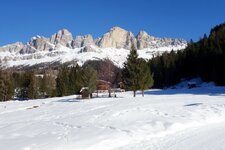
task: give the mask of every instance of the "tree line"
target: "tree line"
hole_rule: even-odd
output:
[[[52,69],[50,68],[46,70],[40,72],[39,70],[23,71],[16,71],[9,69],[0,71],[0,101],[4,101],[12,99],[17,99],[21,100],[42,98],[59,96],[64,96],[76,94],[80,94],[81,87],[88,87],[88,91],[91,95],[96,89],[97,84],[97,80],[104,80],[112,84],[112,88],[116,88],[122,79],[121,69],[114,65],[114,63],[108,59],[104,60],[98,60],[88,61],[81,67],[77,65],[76,66],[68,67],[68,65],[63,65],[57,68]]]
[[[38,75],[33,71],[26,71],[14,72],[11,70],[3,70],[5,71],[0,71],[0,101],[4,101],[12,99],[18,99],[23,100],[30,99],[43,98],[48,95],[50,97],[52,97],[56,95],[54,87],[55,81],[53,75],[46,72],[42,75]]]
[[[162,88],[170,86],[180,82],[181,79],[186,79],[190,78],[201,77],[203,81],[207,82],[210,81],[214,81],[218,85],[225,85],[225,43],[225,22],[211,29],[209,36],[205,35],[199,41],[195,42],[191,40],[187,47],[183,50],[177,51],[166,52],[159,56],[153,58],[148,62],[149,66],[154,74],[154,87],[158,88]]]

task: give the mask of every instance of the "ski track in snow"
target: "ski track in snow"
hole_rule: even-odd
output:
[[[144,98],[139,93],[136,98],[132,98],[132,92],[118,93],[118,98],[97,98],[89,100],[76,100],[74,96],[25,101],[12,101],[0,103],[0,149],[7,150],[65,150],[84,149],[90,150],[94,149],[99,150],[106,150],[110,149],[121,150],[162,150],[166,149],[171,150],[189,150],[194,149],[209,150],[213,149],[222,150],[225,145],[225,87],[204,87],[193,89],[148,90]]]

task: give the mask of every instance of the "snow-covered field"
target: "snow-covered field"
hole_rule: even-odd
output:
[[[73,96],[38,100],[22,101],[12,101],[0,103],[0,150],[77,150],[81,149],[94,150],[107,150],[111,149],[126,150],[192,150],[196,149],[207,150],[222,150],[225,146],[225,87],[217,87],[212,86],[190,89],[184,88],[180,89],[158,90],[148,90],[144,98],[139,95],[134,99],[131,92],[122,93],[118,93],[116,98],[97,98],[89,100],[78,100]]]

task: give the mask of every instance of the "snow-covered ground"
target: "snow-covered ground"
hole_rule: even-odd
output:
[[[155,90],[148,90],[143,98],[139,93],[136,98],[132,98],[132,92],[118,93],[116,98],[97,98],[89,100],[78,100],[73,96],[38,100],[22,101],[12,101],[0,103],[0,150],[77,150],[81,149],[94,150],[107,150],[111,149],[124,150],[191,150],[195,149],[208,150],[222,150],[225,146],[225,87],[206,86],[192,89],[183,88],[181,89]]]

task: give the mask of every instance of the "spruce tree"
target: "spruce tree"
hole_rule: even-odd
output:
[[[69,68],[65,67],[64,66],[61,70],[60,68],[58,75],[56,79],[56,88],[57,96],[66,96],[70,94],[69,91]]]
[[[88,89],[88,91],[92,99],[92,93],[96,90],[97,82],[97,71],[91,67],[87,67],[83,69],[82,74],[83,87],[87,87]]]
[[[138,56],[137,51],[134,45],[132,45],[130,53],[128,56],[127,60],[124,64],[124,69],[122,71],[123,81],[126,89],[128,90],[132,90],[133,91],[133,95],[134,97],[136,96],[136,92],[139,88],[140,90],[140,84],[139,79],[140,75],[140,69],[141,69],[138,64]]]
[[[142,96],[144,96],[144,90],[148,89],[152,87],[154,82],[149,66],[148,66],[146,61],[143,59],[138,59],[139,62],[138,63],[140,70],[139,77],[139,81],[140,89],[142,92]]]
[[[7,71],[2,72],[1,70],[0,73],[0,101],[6,101],[12,99],[14,94],[14,90],[13,85],[11,72],[6,70]]]
[[[37,82],[34,72],[30,72],[28,76],[29,80],[28,78],[29,82],[29,84],[27,89],[28,89],[27,93],[29,94],[27,95],[29,99],[36,99],[38,96],[38,91]]]
[[[69,78],[69,93],[72,94],[78,94],[80,90],[82,87],[82,83],[81,72],[81,68],[77,65],[76,67],[72,67],[70,70],[68,78]]]
[[[46,95],[48,90],[47,87],[47,77],[46,73],[44,73],[43,78],[41,80],[40,86],[39,90],[41,94],[41,96],[43,99]]]

